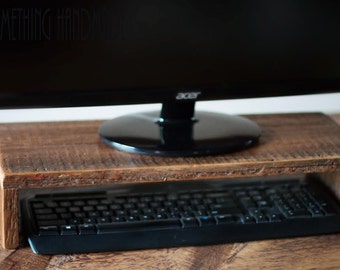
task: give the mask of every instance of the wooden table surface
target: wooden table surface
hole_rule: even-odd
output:
[[[187,247],[136,251],[101,253],[69,255],[61,255],[51,256],[34,254],[29,247],[22,247],[15,250],[3,250],[0,248],[0,270],[15,269],[29,269],[33,270],[46,269],[139,269],[219,269],[340,269],[340,234],[319,236],[295,238],[276,240],[270,240],[241,243],[219,245],[200,247]],[[340,123],[340,115],[337,115],[333,117]]]
[[[258,241],[254,242],[198,247],[173,248],[165,249],[107,253],[51,256],[33,254],[30,248],[21,248],[16,250],[0,252],[0,270],[19,269],[28,269],[32,270],[47,269],[126,269],[136,269],[140,270],[145,269],[179,269],[183,270],[232,269],[324,269],[340,269],[340,234],[335,235],[331,235],[280,240]]]

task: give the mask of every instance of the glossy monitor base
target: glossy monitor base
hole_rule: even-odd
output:
[[[257,143],[261,132],[257,124],[245,118],[238,116],[233,116],[215,113],[202,112],[198,112],[195,118],[190,119],[190,121],[165,121],[159,117],[159,112],[150,112],[147,113],[123,116],[103,123],[99,129],[100,136],[105,143],[117,149],[128,152],[151,155],[180,157],[183,156],[195,156],[227,153],[247,148]]]

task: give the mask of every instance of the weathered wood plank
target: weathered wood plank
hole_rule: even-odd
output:
[[[0,250],[0,254],[4,253],[8,256],[0,258],[0,270],[11,270],[15,269],[20,270],[39,270],[48,269],[50,261],[50,256],[46,256],[36,255],[28,248],[23,248],[11,251]]]
[[[281,174],[336,171],[340,169],[340,127],[329,118],[321,114],[289,114],[285,115],[271,115],[249,116],[262,127],[263,132],[259,145],[250,149],[230,154],[216,156],[177,158],[158,157],[132,154],[126,153],[112,149],[101,142],[97,134],[97,129],[100,122],[72,122],[13,124],[0,125],[0,135],[2,139],[0,145],[2,156],[2,166],[5,176],[3,183],[4,188],[23,188],[91,185],[130,182],[196,179],[254,176],[260,176],[274,174]]]
[[[238,269],[242,270],[257,269],[338,269],[340,262],[340,234],[335,235],[331,235],[274,240],[260,241],[220,245],[215,245],[203,247],[189,247],[149,250],[103,253],[95,253],[68,255],[44,256],[33,254],[29,248],[22,248],[12,252],[7,251],[7,256],[0,257],[0,269],[37,269],[41,270],[46,269],[52,270],[63,269],[82,269],[86,270],[101,269],[136,269],[144,270],[175,269],[188,270],[193,269],[197,270]],[[6,253],[0,250],[0,254]]]
[[[8,249],[16,248],[19,244],[19,198],[18,189],[0,189],[0,233],[1,243],[2,247],[6,247]]]

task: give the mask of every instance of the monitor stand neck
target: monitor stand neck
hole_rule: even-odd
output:
[[[253,145],[257,142],[260,136],[260,129],[257,124],[243,117],[207,112],[199,112],[195,113],[195,102],[168,102],[163,104],[161,112],[148,112],[129,115],[120,117],[103,123],[99,129],[100,136],[105,143],[113,147],[124,151],[142,154],[166,156],[195,156],[226,153],[243,149]]]
[[[181,103],[179,107],[176,102],[163,103],[159,120],[157,122],[160,128],[160,141],[161,145],[164,149],[175,150],[188,149],[192,148],[194,144],[193,135],[193,130],[194,126],[197,121],[194,116],[195,102],[189,102]]]

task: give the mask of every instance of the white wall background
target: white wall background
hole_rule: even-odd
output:
[[[340,93],[329,94],[300,96],[249,99],[217,101],[212,101],[198,102],[196,106],[197,109],[219,112],[230,114],[255,114],[303,112],[321,112],[329,114],[340,113]],[[148,104],[146,105],[108,106],[102,107],[63,108],[43,109],[0,110],[0,122],[25,122],[48,121],[90,120],[103,119],[110,119],[124,114],[142,111],[153,110],[160,110],[160,104]]]

